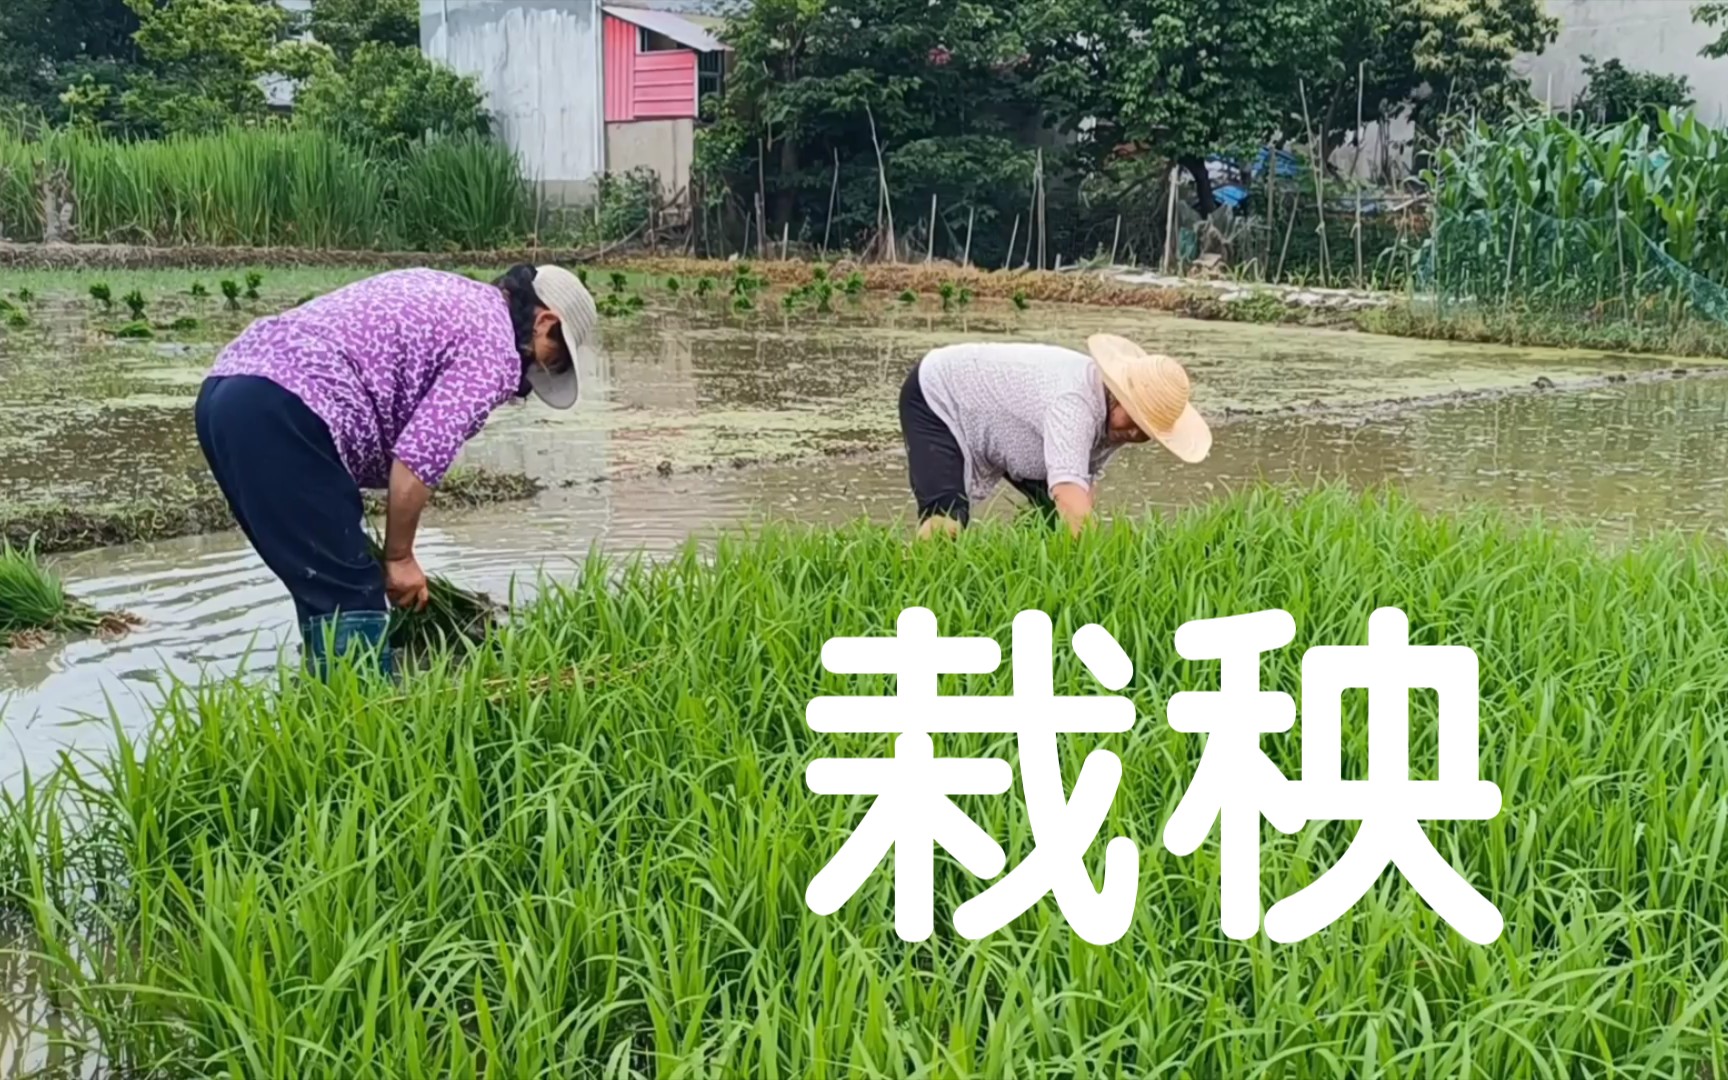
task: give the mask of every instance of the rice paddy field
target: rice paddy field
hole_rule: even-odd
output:
[[[511,409],[465,452],[463,466],[528,483],[512,501],[435,509],[420,535],[426,568],[509,603],[512,616],[478,648],[431,649],[401,686],[342,670],[327,687],[300,681],[275,647],[293,627],[287,597],[235,534],[194,528],[46,559],[65,594],[142,620],[114,642],[76,630],[1,656],[0,918],[7,985],[0,1058],[15,1076],[789,1078],[1728,1077],[1725,660],[1728,382],[1710,360],[1471,346],[985,298],[821,295],[594,273],[610,312],[571,414]],[[1282,607],[1296,619],[1296,641],[1265,657],[1261,686],[1299,696],[1306,647],[1364,643],[1369,612],[1390,604],[1408,614],[1413,643],[1470,646],[1481,664],[1480,774],[1503,794],[1493,820],[1424,822],[1427,839],[1506,919],[1490,946],[1465,941],[1391,869],[1335,925],[1293,946],[1222,934],[1217,833],[1186,858],[1164,849],[1161,832],[1196,771],[1205,740],[1168,727],[1172,693],[1217,688],[1218,665],[1180,658],[1173,635],[1186,620]],[[944,635],[989,635],[1007,652],[1014,615],[1037,608],[1055,622],[1057,693],[1103,693],[1066,646],[1081,625],[1103,625],[1133,660],[1131,730],[1059,739],[1066,786],[1094,747],[1120,756],[1122,784],[1084,861],[1096,888],[1110,838],[1127,837],[1140,852],[1132,925],[1113,945],[1086,944],[1048,896],[1003,931],[974,942],[953,931],[953,909],[989,885],[938,851],[934,935],[916,944],[895,936],[893,858],[837,913],[813,915],[804,889],[865,816],[869,798],[812,795],[803,772],[818,757],[891,755],[892,737],[815,734],[804,713],[815,695],[892,693],[892,679],[825,673],[819,653],[828,637],[888,635],[907,606],[931,608]],[[247,321],[364,272],[265,269],[253,299],[241,272],[105,272],[112,310],[89,292],[94,274],[19,274],[4,290],[28,325],[0,333],[0,499],[21,530],[53,507],[134,509],[199,481],[188,405],[217,347]],[[1183,357],[1218,436],[1212,459],[1188,469],[1146,449],[1105,473],[1104,527],[1076,541],[1019,521],[1003,499],[958,543],[912,547],[893,402],[900,379],[924,350],[949,341],[1015,336],[1076,345],[1096,331],[1118,332]],[[1291,895],[1340,859],[1358,827],[1346,821],[1262,834],[1263,904]],[[1019,863],[1033,850],[1019,779],[1007,794],[954,800]],[[1411,779],[1437,778],[1434,698],[1415,693],[1410,716]],[[1345,777],[1367,776],[1365,695],[1345,695]],[[1017,758],[1012,736],[936,736],[941,756]],[[1259,742],[1286,777],[1300,777],[1302,725]],[[995,674],[945,677],[943,693],[1008,694],[1008,664]],[[144,297],[151,338],[117,336],[133,291]]]

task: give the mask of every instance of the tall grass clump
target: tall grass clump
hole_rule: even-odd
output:
[[[533,206],[514,154],[499,142],[475,136],[428,141],[397,157],[374,154],[320,130],[294,127],[237,128],[213,134],[131,142],[71,131],[29,135],[0,126],[0,224],[9,240],[40,240],[44,231],[33,169],[41,161],[67,176],[75,209],[74,230],[83,241],[158,245],[277,246],[323,249],[371,249],[393,247],[434,250],[505,246],[529,232]]]
[[[1254,491],[1165,520],[1107,526],[1074,541],[1058,530],[983,524],[951,543],[912,545],[899,529],[769,530],[659,563],[590,561],[576,582],[550,588],[481,655],[381,689],[340,668],[328,685],[300,679],[172,692],[154,724],[93,775],[70,763],[9,795],[0,824],[2,896],[34,931],[56,1004],[102,1041],[116,1072],[265,1077],[1151,1077],[1699,1077],[1728,1075],[1728,557],[1706,542],[1672,539],[1613,555],[1583,536],[1509,524],[1487,513],[1430,518],[1400,499]],[[1481,660],[1481,776],[1499,785],[1505,806],[1492,821],[1427,823],[1436,847],[1506,916],[1506,934],[1487,948],[1467,943],[1391,872],[1332,927],[1296,946],[1227,939],[1219,929],[1216,838],[1185,859],[1164,852],[1159,835],[1196,768],[1205,739],[1169,730],[1163,708],[1174,691],[1217,689],[1218,667],[1177,656],[1172,637],[1185,620],[1282,607],[1296,618],[1297,641],[1265,658],[1260,686],[1298,695],[1301,652],[1312,644],[1359,644],[1377,605],[1403,608],[1416,644],[1469,645]],[[1048,895],[999,935],[968,942],[950,928],[953,907],[985,886],[938,855],[935,936],[911,945],[894,934],[892,858],[832,917],[805,908],[805,885],[861,821],[867,799],[812,796],[803,770],[816,757],[889,755],[891,738],[815,735],[803,718],[813,695],[892,693],[891,679],[825,674],[818,655],[829,637],[889,634],[902,608],[931,607],[944,635],[991,635],[1006,661],[995,675],[943,678],[943,693],[1009,693],[1010,621],[1030,607],[1055,620],[1057,694],[1101,694],[1066,645],[1081,625],[1101,623],[1133,658],[1136,723],[1128,734],[1061,738],[1067,777],[1095,745],[1121,757],[1123,784],[1085,862],[1096,876],[1107,839],[1128,836],[1141,850],[1134,924],[1114,946],[1081,942]],[[1264,830],[1265,897],[1284,898],[1337,862],[1355,827],[1320,823],[1290,837]],[[1018,782],[1008,795],[958,800],[1018,865],[1032,849]],[[1433,704],[1414,696],[1411,777],[1435,775]],[[937,737],[942,755],[1015,757],[1012,737]],[[1347,697],[1345,777],[1365,776],[1364,706]],[[1301,726],[1260,742],[1287,776],[1299,776]]]

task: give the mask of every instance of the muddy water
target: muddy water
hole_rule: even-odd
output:
[[[581,407],[562,415],[532,404],[503,409],[463,457],[471,463],[522,469],[559,481],[671,467],[681,469],[880,446],[895,439],[894,390],[908,367],[931,346],[967,340],[1018,336],[1080,347],[1091,332],[1117,332],[1184,359],[1194,376],[1198,406],[1215,412],[1325,403],[1339,406],[1441,392],[1527,385],[1539,376],[1557,380],[1674,366],[1659,358],[1452,345],[1344,333],[1192,321],[1143,312],[1047,306],[1020,313],[1003,304],[981,304],[946,314],[929,302],[914,308],[842,302],[835,314],[726,314],[719,303],[661,298],[641,318],[605,321],[600,348],[582,359],[587,393]],[[121,342],[104,334],[119,317],[96,318],[83,303],[61,297],[28,333],[0,335],[0,499],[114,501],[145,499],[205,477],[191,426],[191,402],[221,340],[243,320],[232,315],[173,341]]]
[[[583,358],[585,399],[563,415],[530,404],[505,408],[464,455],[465,462],[533,475],[556,485],[535,503],[430,519],[421,534],[426,567],[500,595],[544,573],[563,576],[594,543],[613,550],[667,550],[693,535],[777,516],[812,523],[906,517],[903,463],[893,452],[833,457],[837,451],[876,451],[898,440],[893,404],[903,372],[929,347],[957,341],[1016,336],[1081,346],[1090,332],[1119,332],[1188,361],[1200,406],[1210,412],[1327,403],[1333,419],[1287,416],[1239,420],[1221,428],[1213,458],[1191,469],[1148,447],[1121,456],[1102,487],[1105,510],[1179,506],[1257,479],[1395,481],[1436,506],[1480,499],[1581,515],[1622,533],[1666,525],[1720,529],[1728,460],[1716,437],[1728,408],[1728,382],[1706,379],[1620,386],[1593,393],[1528,395],[1401,412],[1370,408],[1375,402],[1459,390],[1488,390],[1675,366],[1664,359],[1456,346],[1348,334],[1186,321],[1133,311],[975,306],[962,312],[846,307],[834,314],[732,316],[687,299],[632,321],[607,321],[601,349]],[[80,641],[0,656],[0,780],[48,768],[62,748],[99,750],[110,742],[109,715],[136,730],[171,681],[267,671],[293,649],[292,604],[236,533],[57,559],[73,593],[101,606],[135,611],[147,624],[119,643]],[[53,332],[0,339],[0,498],[112,499],[144,496],[202,473],[188,408],[216,341],[114,344],[67,316]],[[731,466],[790,457],[803,463]]]

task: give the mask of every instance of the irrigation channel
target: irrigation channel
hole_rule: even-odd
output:
[[[947,342],[1008,336],[1081,346],[1090,332],[1118,332],[1183,358],[1195,379],[1197,404],[1220,425],[1212,459],[1190,468],[1149,447],[1119,457],[1101,485],[1105,513],[1176,507],[1258,480],[1392,482],[1437,508],[1484,500],[1598,523],[1609,541],[1665,526],[1715,530],[1728,526],[1728,448],[1717,436],[1728,416],[1728,381],[1697,361],[1421,342],[1337,332],[1194,321],[1134,311],[974,304],[960,311],[862,301],[828,314],[738,313],[690,298],[660,298],[636,318],[606,320],[602,347],[584,358],[584,402],[567,415],[528,405],[506,408],[464,454],[463,463],[536,477],[547,489],[533,501],[430,516],[420,538],[426,568],[501,597],[530,595],[538,573],[567,576],[590,547],[663,552],[710,531],[781,517],[809,523],[905,519],[909,513],[894,405],[899,380],[925,349]],[[101,750],[114,722],[138,727],[167,683],[272,669],[293,640],[292,604],[237,532],[61,555],[52,562],[77,597],[142,617],[144,625],[119,641],[77,640],[0,654],[0,777],[47,770],[62,749]],[[198,330],[148,341],[115,340],[79,288],[35,298],[35,328],[0,339],[0,500],[138,500],[204,469],[191,430],[191,400],[220,342],[249,318],[292,301],[267,295],[251,310],[207,316]],[[149,279],[179,296],[185,282]],[[986,513],[1011,509],[1004,495]]]

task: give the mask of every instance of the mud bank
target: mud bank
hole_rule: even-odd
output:
[[[154,501],[95,506],[53,503],[13,505],[0,508],[0,540],[20,547],[30,545],[40,554],[62,554],[98,548],[167,540],[231,530],[236,526],[225,500],[214,485],[189,485],[181,491],[165,491]],[[452,473],[433,495],[430,505],[441,510],[464,510],[531,499],[544,489],[544,484],[528,477],[473,469]],[[384,494],[367,491],[363,500],[368,515],[381,515],[385,508]]]

